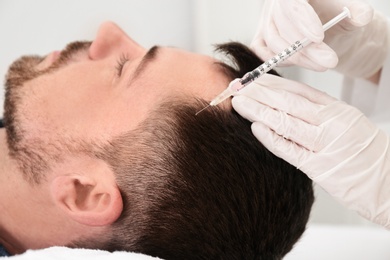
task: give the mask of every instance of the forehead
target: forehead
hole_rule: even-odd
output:
[[[160,47],[155,60],[149,71],[142,76],[145,77],[154,78],[153,82],[159,82],[164,86],[165,90],[171,93],[181,95],[192,96],[209,101],[226,88],[232,79],[229,77],[225,67],[221,65],[220,61],[209,56],[198,54],[175,48],[167,47]]]

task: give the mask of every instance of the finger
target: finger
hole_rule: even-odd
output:
[[[303,49],[295,53],[282,62],[279,66],[290,66],[291,64],[295,64],[301,67],[316,71],[324,71],[330,68],[334,68],[337,64],[337,56],[333,50],[329,47],[323,43],[319,44],[315,44],[311,43]],[[267,60],[289,47],[292,43],[303,39],[303,37],[293,39],[289,41],[284,38],[279,32],[269,29],[262,40],[254,40],[251,45],[257,54],[260,53],[260,57]]]
[[[271,51],[265,43],[264,40],[259,38],[256,38],[251,42],[250,47],[255,54],[264,61],[266,61],[272,58],[275,54],[272,50]]]
[[[374,11],[373,9],[369,4],[362,1],[347,1],[349,2],[345,3],[346,7],[350,10],[351,18],[349,19],[345,19],[341,25],[342,25],[344,29],[348,30],[352,30],[356,28],[357,27],[361,27],[367,25],[372,20],[374,15]]]
[[[299,145],[295,143],[290,140],[284,138],[273,131],[265,125],[259,122],[254,122],[251,127],[253,133],[258,140],[270,151],[278,157],[284,160],[297,167],[307,160],[312,153],[312,152]]]
[[[346,31],[352,31],[364,26],[368,24],[372,21],[374,15],[374,11],[372,7],[366,1],[344,0],[337,0],[330,4],[329,6],[329,2],[323,2],[319,1],[312,4],[316,5],[318,10],[324,9],[328,9],[328,14],[324,13],[322,18],[327,21],[342,11],[344,7],[347,7],[350,12],[350,17],[344,19],[332,28],[331,27],[330,31],[338,31],[338,33],[342,33]],[[341,28],[343,32],[339,32]],[[322,6],[323,3],[326,6]]]
[[[319,111],[321,110],[322,106],[315,104],[300,96],[295,95],[282,90],[275,90],[261,87],[251,91],[251,96],[246,96],[247,91],[238,96],[235,100],[233,104],[240,103],[249,111],[256,111],[255,115],[262,116],[262,117],[273,112],[280,111],[315,125],[320,123],[317,117]],[[252,121],[258,121],[260,118],[251,118]],[[294,95],[294,97],[290,96]]]
[[[275,2],[273,22],[269,22],[270,26],[264,29],[264,35],[265,42],[274,53],[275,54],[283,50],[298,40],[301,40],[305,38],[312,42],[316,42],[318,44],[311,44],[292,56],[281,65],[287,65],[296,64],[302,67],[317,71],[324,71],[329,68],[334,68],[337,64],[337,56],[334,51],[324,44],[321,44],[324,38],[324,34],[321,22],[318,16],[312,7],[308,4],[306,0],[297,0],[291,1],[283,2],[284,7],[278,7],[280,4],[279,0]]]
[[[273,30],[271,25],[271,29],[266,30],[266,33],[264,33],[264,38],[257,48],[259,52],[264,52],[263,48],[268,48],[270,52],[268,52],[267,59],[268,59],[290,47],[292,43],[296,42],[298,40],[302,40],[302,37],[298,38],[294,38],[294,40],[288,41],[281,35],[279,33],[277,30]],[[324,71],[329,68],[326,60],[318,60],[314,62],[310,58],[305,55],[305,52],[301,52],[304,50],[300,50],[289,57],[278,66],[288,66],[292,64],[295,64],[302,67],[316,71]],[[311,48],[311,45],[304,47],[307,48]],[[326,49],[322,51],[327,51]],[[273,55],[268,55],[271,53]],[[326,57],[326,54],[323,55]]]
[[[253,51],[264,61],[266,61],[287,48],[294,42],[305,37],[303,35],[298,33],[300,36],[291,37],[294,40],[287,41],[285,38],[284,32],[281,33],[275,24],[275,21],[271,18],[269,14],[263,14],[262,22],[261,22],[256,34],[250,45]],[[298,65],[302,67],[316,71],[324,71],[335,66],[334,63],[329,63],[327,57],[333,57],[325,52],[329,50],[322,51],[321,48],[317,48],[319,53],[323,53],[319,59],[313,61],[311,57],[306,55],[305,52],[299,51],[301,52],[296,53],[291,57],[280,64],[279,66],[290,66],[294,64]],[[281,19],[287,24],[293,24],[284,18]],[[290,31],[294,31],[293,27]]]
[[[286,1],[282,0],[280,1],[276,1],[278,8],[275,8],[274,17],[275,23],[280,35],[289,42],[293,42],[300,39],[306,38],[312,42],[318,43],[323,42],[324,34],[321,21],[317,14],[307,0],[302,0]]]
[[[317,89],[311,87],[307,85],[296,81],[290,80],[277,76],[269,74],[265,74],[243,89],[237,93],[238,95],[242,94],[256,99],[258,98],[262,98],[264,90],[263,88],[267,88],[271,90],[275,90],[277,89],[286,91],[302,97],[313,103],[320,105],[326,105],[334,102],[336,99],[321,91]],[[283,92],[266,92],[272,95],[266,98],[268,100],[257,101],[263,102],[267,102],[276,101],[286,103],[284,102],[290,101],[279,95]]]
[[[302,67],[313,70],[318,69],[315,71],[324,71],[328,69],[331,69],[336,67],[338,63],[338,57],[335,51],[326,44],[322,43],[316,44],[312,43],[300,50],[300,55],[296,57],[297,58],[292,57],[293,60]],[[316,66],[311,65],[315,64]],[[323,70],[319,69],[323,68]]]
[[[318,142],[321,141],[322,128],[304,121],[279,110],[273,109],[249,98],[243,97],[238,97],[234,99],[233,104],[234,109],[242,116],[252,122],[260,122],[264,124],[269,128],[279,135],[296,143],[304,147],[309,150],[316,151],[322,148],[322,144]]]

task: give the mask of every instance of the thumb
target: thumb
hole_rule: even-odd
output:
[[[373,18],[374,12],[373,8],[367,3],[360,1],[346,1],[345,5],[349,10],[351,15],[351,19],[346,19],[348,22],[345,29],[352,29],[356,27],[362,27],[366,25],[371,22]]]

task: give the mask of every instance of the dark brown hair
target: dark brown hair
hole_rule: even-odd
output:
[[[112,232],[98,242],[83,243],[83,247],[96,247],[112,251],[123,250],[138,252],[166,259],[280,259],[289,251],[304,232],[314,198],[312,184],[307,176],[288,163],[270,153],[251,133],[250,123],[233,111],[218,108],[209,109],[195,116],[195,112],[204,107],[206,101],[188,99],[167,100],[136,130],[112,141],[106,152],[100,156],[110,163],[117,175],[117,182],[121,189],[124,200],[124,211],[121,217],[112,227]],[[237,68],[226,67],[232,77],[238,77],[262,62],[244,46],[236,43],[231,43],[217,47],[234,58]]]

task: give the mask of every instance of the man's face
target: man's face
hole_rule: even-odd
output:
[[[146,50],[131,39],[117,26],[111,23],[104,23],[100,28],[93,43],[80,43],[72,44],[63,52],[53,52],[44,58],[34,57],[25,58],[16,63],[8,73],[5,114],[13,130],[8,132],[11,145],[17,147],[15,150],[37,149],[46,147],[53,147],[52,155],[61,148],[60,144],[70,142],[103,143],[115,136],[133,129],[147,117],[148,112],[167,97],[178,96],[194,96],[210,100],[228,86],[229,80],[212,58],[195,54],[172,48],[159,47]]]

